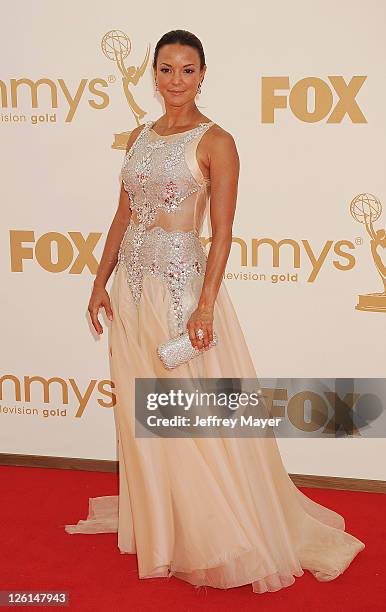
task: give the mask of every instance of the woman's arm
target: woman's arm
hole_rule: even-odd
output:
[[[240,163],[236,146],[232,135],[222,129],[219,134],[213,136],[208,149],[211,191],[210,200],[210,216],[212,231],[212,239],[207,261],[206,271],[198,307],[205,309],[213,309],[228,259],[232,243],[232,228],[236,208],[239,172]]]
[[[121,187],[118,207],[107,235],[103,252],[94,281],[94,286],[105,287],[106,284],[117,262],[119,248],[131,216],[131,211],[129,205],[129,198],[127,193],[124,188],[123,183],[121,183]]]
[[[110,302],[110,298],[105,288],[107,282],[117,263],[119,248],[128,225],[131,215],[131,213],[129,197],[121,181],[121,187],[118,207],[108,232],[101,259],[98,267],[96,276],[94,280],[92,292],[89,302],[88,309],[92,323],[98,334],[103,334],[103,329],[98,318],[98,313],[100,308],[104,306],[106,314],[111,321],[113,316]],[[144,125],[139,125],[131,133],[127,145],[126,152],[128,152]]]
[[[211,190],[210,201],[210,216],[212,231],[212,237],[202,289],[197,307],[191,316],[187,324],[190,339],[193,346],[197,348],[208,347],[209,342],[213,339],[213,321],[214,307],[232,244],[232,228],[236,207],[240,161],[235,143],[231,134],[219,127],[214,129],[208,142],[207,156],[209,166]],[[199,327],[204,330],[204,336],[202,340],[197,339],[196,331]]]
[[[121,181],[121,187],[118,207],[107,235],[105,245],[94,282],[94,286],[105,287],[108,280],[117,263],[118,251],[131,216],[129,197]],[[126,151],[127,153],[143,127],[142,125],[134,129],[131,133],[127,145]]]

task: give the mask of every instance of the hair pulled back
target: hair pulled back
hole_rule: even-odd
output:
[[[161,47],[168,44],[176,44],[187,45],[197,50],[200,58],[200,70],[205,66],[205,56],[202,44],[198,37],[194,34],[186,30],[178,29],[176,30],[172,30],[164,34],[157,42],[154,53],[153,66],[154,70],[156,67],[158,54]]]

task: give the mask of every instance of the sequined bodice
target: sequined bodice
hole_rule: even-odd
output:
[[[151,129],[155,122],[149,121],[144,126],[124,158],[121,175],[124,187],[129,196],[130,208],[132,212],[129,224],[119,249],[117,270],[121,264],[125,269],[128,283],[133,300],[139,306],[143,289],[144,277],[149,274],[165,282],[171,296],[169,326],[170,336],[185,332],[186,321],[198,298],[197,292],[205,273],[207,256],[199,237],[205,217],[210,193],[210,181],[204,178],[197,162],[196,150],[201,137],[214,122],[202,123],[197,127],[182,133],[162,136]]]
[[[143,223],[147,229],[157,226],[170,231],[195,231],[197,235],[200,233],[205,216],[210,189],[210,182],[203,177],[196,158],[196,149],[201,136],[214,122],[202,123],[190,131],[164,136],[157,134],[152,128],[154,122],[150,121],[145,124],[136,140],[125,157],[122,169],[122,178],[124,186],[129,195],[132,214],[131,223]]]

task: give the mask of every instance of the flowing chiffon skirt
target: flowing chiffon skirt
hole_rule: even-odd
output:
[[[346,531],[344,518],[338,513],[311,500],[294,485],[283,464],[276,438],[135,438],[134,404],[135,377],[234,377],[256,378],[256,374],[240,324],[224,283],[220,287],[214,310],[214,327],[219,337],[219,344],[184,365],[169,371],[164,368],[154,350],[157,345],[169,338],[168,319],[170,296],[167,287],[156,277],[145,275],[140,306],[138,311],[128,288],[123,266],[116,269],[110,296],[113,312],[110,341],[111,369],[117,397],[115,412],[117,426],[119,461],[119,496],[103,496],[90,499],[87,519],[65,527],[68,534],[118,532],[118,547],[121,553],[136,554],[139,578],[176,576],[198,587],[204,585],[223,589],[250,584],[255,593],[273,592],[290,585],[308,569],[319,581],[333,580],[346,570],[355,557],[366,545]],[[192,291],[198,296],[200,287],[193,284]]]

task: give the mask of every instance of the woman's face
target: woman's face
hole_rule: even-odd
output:
[[[206,70],[205,66],[200,71],[200,59],[198,51],[191,46],[174,43],[165,45],[161,47],[158,53],[156,70],[154,72],[155,80],[157,81],[159,93],[162,95],[166,103],[172,106],[181,106],[194,99],[196,95],[199,84],[202,80]]]

